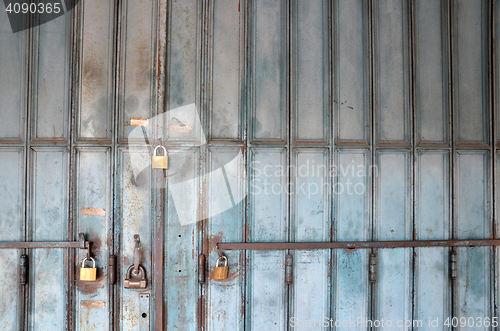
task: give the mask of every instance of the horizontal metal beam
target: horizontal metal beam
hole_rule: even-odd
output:
[[[79,241],[58,241],[36,242],[0,242],[0,249],[44,249],[67,248],[73,248],[88,249],[92,243],[85,240],[85,236],[84,233],[79,233]]]
[[[483,246],[500,246],[500,239],[476,239],[472,240],[429,240],[407,241],[356,241],[334,242],[300,242],[278,243],[260,243],[256,242],[252,243],[217,243],[217,248],[221,250],[285,250],[289,249],[306,250],[329,249],[334,249],[389,248],[427,247],[460,247]]]
[[[0,242],[0,249],[27,249],[44,248],[48,249],[57,248],[80,248],[80,241],[75,241],[73,242]]]

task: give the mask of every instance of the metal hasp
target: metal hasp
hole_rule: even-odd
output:
[[[290,249],[305,250],[328,249],[342,249],[397,248],[422,247],[459,247],[482,246],[500,246],[500,239],[476,239],[474,240],[431,240],[409,241],[356,241],[334,242],[310,242],[256,243],[217,243],[215,248],[222,250],[286,250]]]
[[[85,237],[84,233],[79,233],[79,241],[67,241],[45,242],[0,242],[0,249],[36,249],[43,248],[41,249],[64,248],[72,248],[89,249],[93,243],[89,241],[85,241]]]

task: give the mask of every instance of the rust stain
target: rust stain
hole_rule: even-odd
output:
[[[223,242],[224,236],[222,232],[217,232],[219,233],[210,236],[208,240],[208,247],[207,252],[209,255],[212,251],[216,250],[216,244],[220,242]]]
[[[108,275],[103,273],[102,268],[97,268],[97,277],[96,281],[79,281],[80,267],[82,266],[78,263],[75,267],[75,275],[76,285],[78,289],[81,293],[85,295],[89,295],[96,294],[99,289],[104,289],[105,283],[104,278]]]
[[[102,208],[82,208],[81,211],[81,215],[94,216],[105,216],[106,214],[104,209]]]
[[[92,308],[101,309],[105,308],[105,302],[101,300],[96,301],[88,300],[83,300],[81,303],[81,308]]]

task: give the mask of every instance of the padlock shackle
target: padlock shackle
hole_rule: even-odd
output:
[[[89,260],[87,258],[86,256],[82,262],[82,268],[85,268],[85,261]],[[90,261],[91,259],[93,263],[93,267],[91,268],[95,268],[95,260],[91,257],[90,256]]]
[[[165,147],[161,145],[159,145],[155,147],[153,154],[154,156],[158,156],[156,154],[157,149],[161,147],[163,149],[164,153],[163,157],[164,156],[167,156],[167,151]]]
[[[145,280],[146,278],[146,273],[144,269],[141,265],[138,265],[137,269],[140,271],[134,276],[142,275],[142,280]],[[126,279],[130,279],[131,277],[131,273],[135,266],[133,263],[129,268],[128,267]]]
[[[219,267],[219,261],[220,263],[221,259],[224,259],[224,265],[225,263],[224,267],[228,266],[227,265],[227,257],[223,255],[222,255],[217,259],[216,263],[216,267]]]

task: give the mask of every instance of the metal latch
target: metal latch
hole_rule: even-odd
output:
[[[199,256],[198,264],[198,268],[199,278],[198,280],[200,284],[204,283],[205,281],[205,263],[206,261],[204,253]]]
[[[377,263],[376,259],[377,257],[375,253],[371,253],[370,255],[369,264],[369,278],[372,283],[376,282],[377,271],[376,269]]]
[[[289,253],[286,257],[285,268],[285,280],[287,284],[291,284],[293,280],[293,256],[290,254]]]
[[[451,250],[450,255],[450,276],[452,280],[456,280],[457,278],[457,253],[455,250]]]

